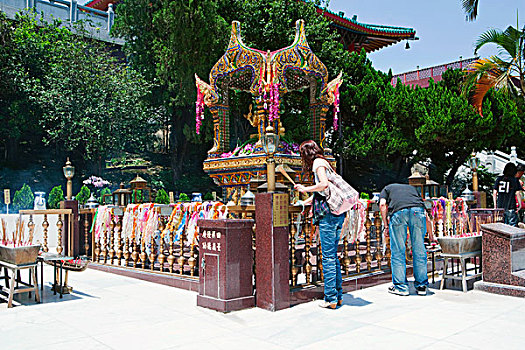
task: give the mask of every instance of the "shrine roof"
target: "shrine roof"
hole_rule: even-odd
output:
[[[329,18],[333,22],[353,32],[370,34],[392,36],[401,36],[403,39],[408,38],[414,39],[416,32],[413,28],[382,25],[370,24],[359,22],[357,21],[356,17],[351,19],[346,17],[341,13],[336,13],[327,9],[318,9],[318,12],[322,12],[325,17]]]

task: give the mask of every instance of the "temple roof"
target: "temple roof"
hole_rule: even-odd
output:
[[[322,14],[333,23],[333,26],[337,28],[341,37],[341,41],[349,51],[360,51],[363,47],[367,53],[392,45],[403,40],[419,40],[415,35],[416,31],[412,28],[362,23],[357,21],[357,17],[355,14],[352,19],[345,17],[343,12],[336,13],[326,9],[318,9],[318,12]]]

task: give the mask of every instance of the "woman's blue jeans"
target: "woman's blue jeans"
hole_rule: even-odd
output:
[[[424,286],[428,286],[427,265],[427,253],[424,244],[424,238],[426,234],[426,218],[424,209],[421,207],[412,207],[399,210],[391,216],[389,225],[391,256],[392,280],[395,287],[399,290],[404,291],[408,291],[408,285],[406,277],[406,271],[405,242],[407,238],[407,229],[409,230],[412,247],[413,264],[413,268],[415,280],[414,287]]]
[[[329,212],[319,221],[319,229],[322,252],[322,263],[324,279],[324,300],[331,303],[336,303],[337,301],[342,299],[342,277],[339,259],[338,260],[337,254],[340,234],[343,224],[345,218],[345,214],[335,215]]]

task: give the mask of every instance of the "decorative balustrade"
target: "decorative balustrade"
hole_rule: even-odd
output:
[[[52,238],[56,238],[56,253],[61,254],[71,254],[72,250],[71,242],[72,222],[72,209],[48,209],[46,210],[20,210],[19,212],[20,216],[29,216],[28,227],[30,236],[35,237],[33,241],[39,241],[42,245],[42,249],[45,253],[50,251],[49,241],[50,239],[49,235],[50,221],[49,219],[51,215],[57,215],[57,219],[55,225],[57,236]],[[40,227],[35,224],[35,216],[42,216],[42,223]],[[39,228],[42,227],[42,236],[40,242]]]
[[[344,229],[339,245],[338,254],[343,278],[376,271],[389,269],[390,263],[390,252],[388,238],[384,241],[382,235],[382,224],[379,211],[373,212],[369,211],[366,216],[364,237],[360,237],[358,231],[350,232]],[[323,281],[322,262],[322,247],[319,241],[318,228],[312,224],[311,220],[302,213],[291,213],[290,232],[290,284],[291,288],[305,287]],[[351,227],[357,227],[357,215],[350,214],[347,220],[355,220]],[[386,248],[383,252],[383,241]]]
[[[111,219],[108,226],[104,227],[98,238],[93,231],[94,210],[80,210],[80,221],[83,227],[82,232],[84,243],[84,251],[95,263],[160,273],[166,273],[188,277],[198,277],[198,264],[199,248],[198,243],[193,233],[188,233],[188,219],[178,234],[174,228],[167,227],[170,216],[162,212],[160,207],[152,208],[157,212],[158,218],[156,228],[151,236],[147,237],[139,230],[131,232],[125,232],[124,217],[124,212],[122,208],[117,207],[112,209]]]

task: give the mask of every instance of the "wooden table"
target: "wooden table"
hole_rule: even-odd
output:
[[[4,266],[4,276],[0,277],[4,279],[6,283],[6,287],[1,287],[0,291],[8,293],[8,308],[11,308],[13,305],[13,298],[14,294],[35,291],[35,300],[40,303],[40,297],[38,289],[38,283],[36,275],[36,269],[37,263],[21,265],[17,265],[11,264],[0,260],[0,266]],[[32,275],[33,282],[34,284],[32,285],[16,279],[17,273],[23,269],[30,269],[30,275]],[[28,288],[16,287],[15,289],[15,284],[21,284]],[[9,280],[8,270],[11,270],[12,274],[11,278]]]

